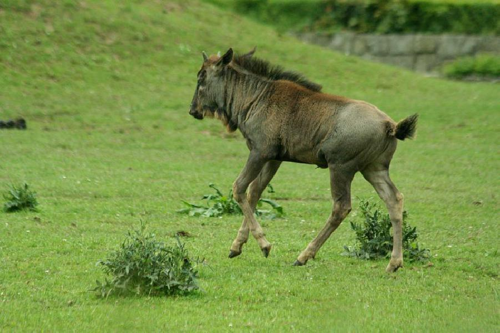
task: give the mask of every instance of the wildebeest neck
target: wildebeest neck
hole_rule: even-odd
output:
[[[242,130],[242,127],[248,118],[260,108],[264,106],[273,91],[273,82],[249,73],[244,73],[232,68],[227,68],[225,75],[226,76],[224,94],[225,94],[224,103],[222,110],[227,118],[226,125],[229,131],[234,131],[239,128]]]

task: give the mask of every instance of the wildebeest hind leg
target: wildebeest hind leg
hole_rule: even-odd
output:
[[[331,190],[332,197],[334,201],[333,210],[325,225],[316,238],[310,242],[306,249],[300,254],[294,265],[301,266],[305,264],[309,259],[314,258],[317,252],[345,218],[351,210],[351,183],[355,173],[348,167],[340,165],[329,165],[330,172]]]
[[[266,163],[256,179],[250,183],[248,191],[247,199],[252,210],[254,213],[261,195],[281,165],[280,161],[271,160]],[[230,251],[229,258],[235,257],[241,254],[243,245],[247,242],[249,235],[249,226],[246,219],[244,217],[236,238],[233,242]]]
[[[254,215],[254,211],[249,202],[245,193],[251,182],[255,180],[263,168],[267,161],[261,157],[261,153],[252,150],[244,168],[236,180],[233,185],[233,196],[238,203],[242,211],[249,230],[257,241],[265,257],[267,257],[271,249],[271,244],[266,240],[264,232]]]
[[[403,266],[402,232],[403,202],[403,195],[398,190],[391,180],[389,176],[388,168],[382,165],[378,166],[372,166],[371,168],[362,171],[363,176],[370,182],[377,192],[380,197],[385,203],[389,213],[393,229],[393,249],[390,261],[386,269],[387,272],[394,272]]]

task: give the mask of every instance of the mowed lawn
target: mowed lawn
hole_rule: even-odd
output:
[[[27,182],[39,194],[39,212],[0,214],[0,330],[5,331],[167,331],[450,331],[494,332],[499,330],[499,156],[500,88],[497,84],[452,82],[423,76],[345,56],[305,44],[250,21],[198,1],[5,1],[0,4],[0,120],[23,116],[28,122],[28,131],[0,130],[0,191],[5,193],[9,184]],[[420,116],[417,140],[401,142],[391,167],[392,178],[404,195],[411,224],[418,227],[420,244],[432,251],[432,266],[408,263],[396,274],[385,274],[386,260],[368,262],[341,256],[344,245],[352,245],[355,240],[348,221],[359,218],[359,199],[379,201],[373,189],[358,175],[353,184],[353,212],[306,267],[292,267],[297,256],[322,227],[331,210],[328,172],[311,166],[285,163],[272,183],[276,193],[268,195],[285,208],[287,218],[261,222],[273,247],[270,258],[264,259],[255,240],[250,239],[240,258],[228,259],[229,248],[241,222],[241,217],[195,218],[177,214],[184,200],[197,202],[212,183],[227,192],[246,161],[247,148],[240,134],[226,134],[218,120],[198,121],[187,115],[204,49],[211,54],[232,47],[243,53],[255,46],[260,57],[301,73],[324,86],[324,91],[372,102],[396,120],[417,112]],[[102,300],[88,290],[105,277],[95,262],[106,257],[142,219],[161,240],[173,245],[176,231],[188,231],[193,237],[183,239],[192,257],[205,260],[198,266],[202,291],[187,297],[112,297]]]

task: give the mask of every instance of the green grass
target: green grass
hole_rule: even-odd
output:
[[[22,116],[28,121],[28,131],[1,131],[0,184],[5,192],[9,184],[27,181],[37,192],[39,211],[0,215],[0,331],[117,331],[121,330],[220,331],[230,330],[285,331],[499,331],[498,269],[499,113],[498,85],[482,83],[467,84],[427,78],[402,70],[341,55],[293,40],[248,20],[196,1],[115,1],[55,2],[47,0],[39,2],[21,1],[18,8],[0,10],[0,119]],[[297,256],[322,227],[331,210],[328,172],[311,166],[286,163],[272,182],[277,194],[269,195],[287,211],[286,219],[261,222],[274,247],[268,259],[263,258],[255,241],[251,238],[240,258],[226,259],[242,218],[200,219],[177,214],[184,200],[195,202],[211,182],[228,189],[245,163],[248,149],[240,135],[227,135],[216,120],[197,121],[187,115],[204,49],[211,54],[231,46],[242,53],[257,45],[257,55],[303,74],[325,86],[324,91],[372,102],[397,120],[417,112],[421,115],[417,140],[401,142],[391,168],[393,180],[405,195],[406,207],[419,231],[419,243],[433,252],[432,267],[410,264],[391,276],[384,272],[387,261],[365,262],[341,256],[342,246],[355,240],[346,220],[307,267],[291,267]],[[144,219],[160,240],[173,244],[176,231],[188,231],[193,237],[183,239],[191,256],[206,259],[198,268],[202,292],[190,297],[111,297],[102,301],[89,291],[103,275],[96,262],[118,246],[130,228],[137,227]],[[359,175],[353,183],[353,197],[376,198],[374,190]],[[358,207],[359,198],[354,198],[352,207]]]

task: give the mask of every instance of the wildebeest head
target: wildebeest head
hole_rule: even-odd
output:
[[[231,47],[224,55],[220,56],[221,54],[209,56],[203,51],[203,64],[197,75],[197,85],[190,107],[190,115],[197,119],[203,119],[205,116],[223,118],[224,114],[225,82],[225,69],[230,64],[233,59],[233,51]],[[242,57],[251,57],[255,51],[255,47],[253,50]]]
[[[224,105],[224,79],[223,72],[225,68],[231,61],[233,57],[233,50],[229,49],[223,56],[215,55],[208,57],[203,51],[203,64],[197,75],[197,85],[191,104],[189,113],[195,118],[200,120],[207,116],[212,116]]]

